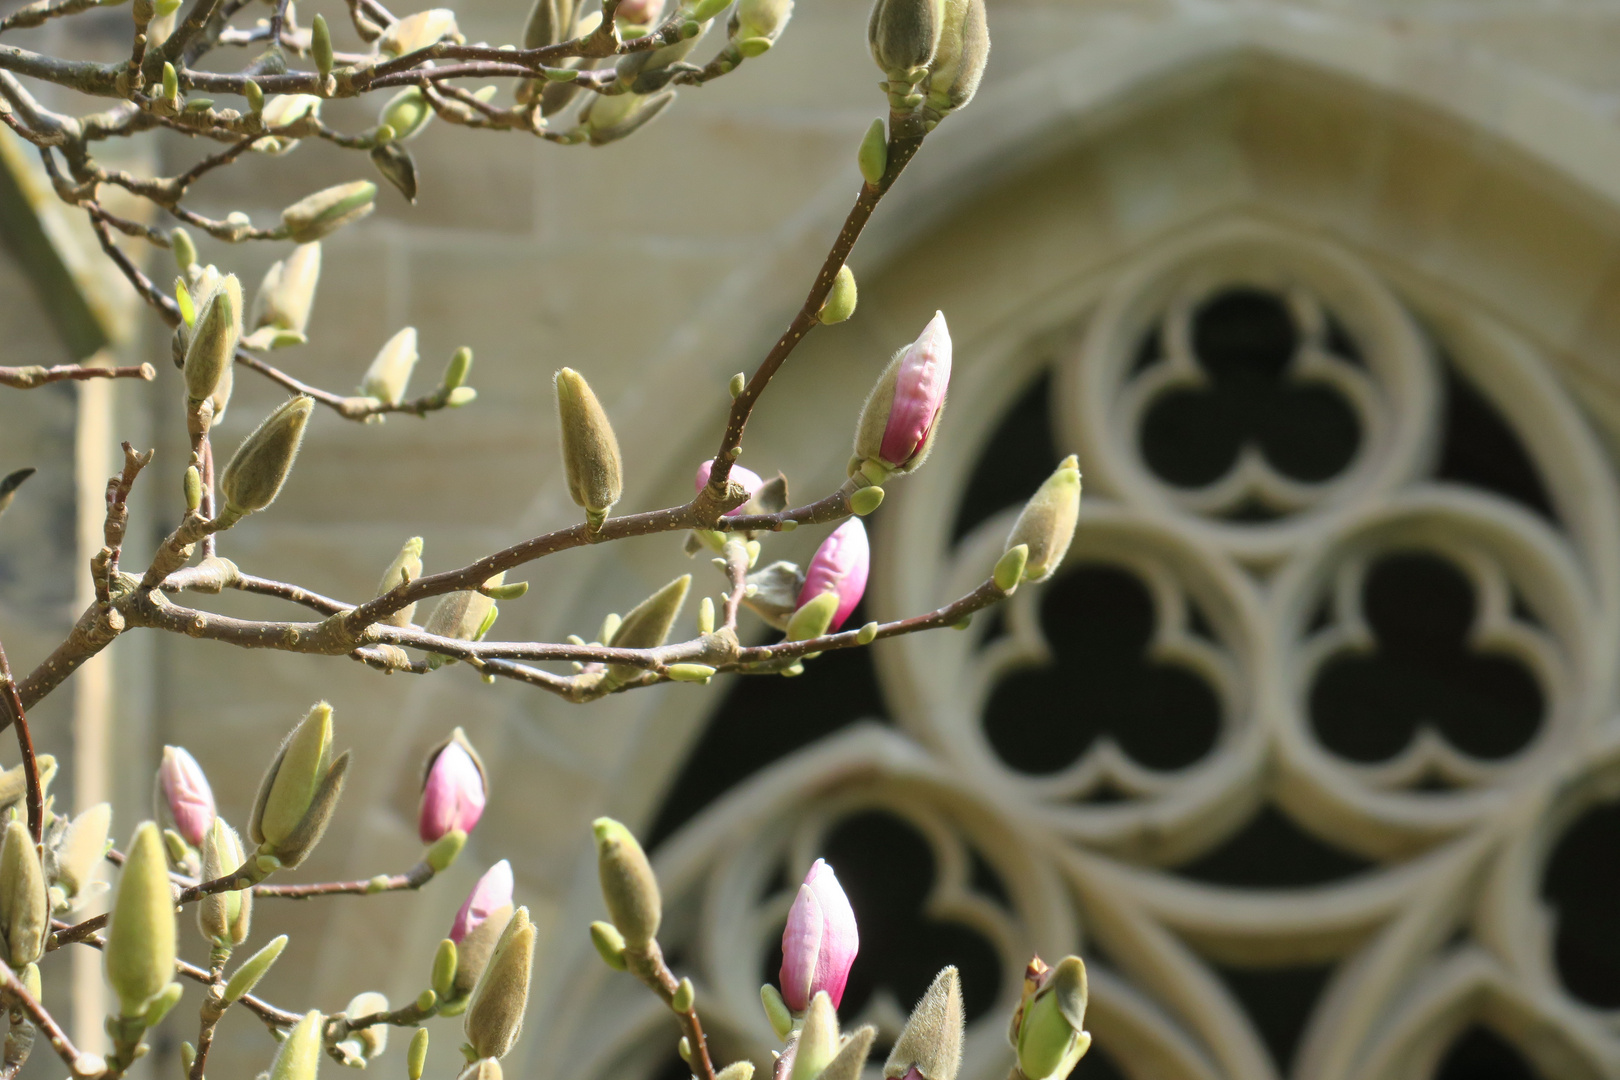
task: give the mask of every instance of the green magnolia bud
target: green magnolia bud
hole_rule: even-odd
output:
[[[271,1067],[268,1080],[315,1080],[322,1051],[323,1016],[320,1012],[311,1010],[295,1025],[282,1043]]]
[[[386,1050],[389,1025],[380,1022],[351,1032],[349,1036],[337,1044],[338,1048],[345,1053],[346,1062],[361,1067],[380,1056]],[[387,996],[374,991],[357,994],[344,1009],[344,1017],[351,1021],[389,1011],[390,1005]]]
[[[883,119],[879,118],[874,120],[863,138],[858,154],[858,164],[864,180],[869,184],[875,186],[881,182],[887,170],[887,138]]]
[[[55,865],[54,875],[55,882],[69,899],[82,895],[93,880],[97,870],[104,860],[111,821],[110,804],[100,803],[89,808],[76,817],[68,827],[54,853]]]
[[[755,1066],[749,1061],[740,1061],[727,1066],[716,1075],[716,1080],[752,1080],[755,1073]]]
[[[885,491],[881,486],[872,485],[857,490],[849,496],[849,501],[852,512],[857,516],[865,517],[875,511],[881,504],[885,496]]]
[[[171,102],[177,99],[179,91],[177,73],[172,63],[166,61],[163,66],[161,78],[163,97]]]
[[[592,145],[601,146],[626,138],[653,120],[672,103],[676,96],[675,90],[667,89],[661,92],[645,96],[639,93],[629,93],[607,97],[596,96],[581,114],[581,121]]]
[[[198,926],[204,938],[218,946],[238,946],[247,939],[251,928],[252,889],[226,891],[205,896],[198,904]],[[204,839],[202,850],[202,881],[215,880],[233,872],[245,863],[245,854],[237,833],[221,818],[216,817]]]
[[[716,613],[715,606],[712,598],[705,596],[700,603],[698,618],[699,631],[703,634],[714,633]]]
[[[190,335],[183,370],[189,400],[194,404],[212,397],[224,372],[233,362],[242,327],[242,299],[239,279],[233,274],[224,276],[221,282],[204,301],[197,315],[197,324]]]
[[[407,1052],[407,1070],[408,1080],[420,1080],[425,1070],[426,1057],[430,1038],[428,1030],[424,1028],[418,1028],[412,1036]]]
[[[434,956],[430,980],[431,987],[439,998],[448,999],[453,995],[458,953],[456,942],[447,938],[441,940]]]
[[[178,267],[183,274],[188,273],[193,265],[197,263],[197,251],[194,243],[185,229],[177,227],[169,232],[168,236],[172,253]]]
[[[665,642],[684,605],[691,581],[691,575],[684,575],[672,581],[639,604],[623,617],[609,644],[616,648],[637,649],[656,648]],[[609,681],[620,682],[633,678],[643,670],[631,665],[611,665],[608,672]]]
[[[411,375],[419,357],[415,327],[405,327],[388,340],[378,353],[366,371],[359,392],[388,404],[396,404],[403,399]]]
[[[318,242],[299,246],[287,259],[275,262],[265,274],[255,298],[251,320],[253,348],[261,341],[268,345],[276,341],[276,335],[261,333],[266,330],[291,331],[301,335],[306,331],[320,275],[322,250]]]
[[[486,918],[466,934],[457,947],[454,992],[448,1000],[463,998],[473,991],[488,964],[496,947],[513,915],[513,905],[507,904],[493,910]]]
[[[840,602],[839,593],[829,590],[818,595],[799,607],[789,619],[786,629],[786,641],[803,641],[822,636],[829,628]]]
[[[229,977],[223,992],[223,1000],[227,1003],[235,1002],[250,992],[269,970],[286,946],[289,938],[285,935],[280,935],[270,941],[247,960]]]
[[[436,840],[430,846],[424,856],[424,860],[435,873],[441,873],[447,870],[455,861],[465,846],[467,839],[467,833],[460,829],[451,829]]]
[[[965,1018],[958,970],[953,966],[948,966],[940,971],[910,1015],[885,1064],[884,1076],[891,1079],[904,1077],[915,1068],[925,1080],[955,1080],[961,1064]]]
[[[183,995],[183,987],[177,982],[170,982],[150,1003],[143,1018],[143,1025],[148,1028],[157,1026],[180,1000]]]
[[[810,1003],[800,1035],[790,1080],[816,1080],[836,1056],[840,1047],[840,1035],[836,1013],[826,992],[818,991]]]
[[[453,391],[463,386],[468,376],[473,359],[473,351],[469,348],[463,347],[456,350],[446,368],[441,384],[444,389]]]
[[[994,584],[1005,592],[1012,592],[1022,579],[1030,550],[1026,544],[1019,544],[1007,549],[995,565],[992,577]]]
[[[16,970],[36,961],[42,956],[45,936],[49,931],[50,907],[45,877],[38,853],[27,827],[20,818],[13,818],[6,827],[4,837],[0,842],[0,935],[4,939],[7,962]]]
[[[423,549],[423,540],[420,536],[408,539],[383,576],[375,594],[381,596],[404,583],[415,580],[423,575],[423,565],[421,557]],[[410,626],[416,607],[414,603],[380,620],[385,625],[403,627]]]
[[[666,670],[668,677],[674,681],[707,683],[715,673],[716,669],[707,665],[688,663],[678,663],[669,666]]]
[[[319,702],[312,709],[288,737],[261,782],[250,821],[250,837],[260,845],[260,852],[277,858],[287,868],[295,868],[320,840],[340,796],[349,762],[349,752],[332,759],[332,709],[326,702]]]
[[[518,907],[508,923],[473,991],[464,1022],[464,1032],[477,1057],[497,1058],[505,1057],[520,1036],[527,1003],[536,934],[527,907]]]
[[[1076,457],[1070,454],[1040,487],[1021,512],[1005,545],[1007,552],[1020,545],[1028,546],[1028,554],[1023,572],[1023,580],[1039,582],[1048,579],[1061,563],[1071,543],[1077,522],[1081,499],[1081,480]]]
[[[612,923],[621,932],[629,948],[645,949],[656,936],[661,920],[661,897],[656,877],[639,843],[625,826],[611,818],[601,817],[593,822],[598,858],[599,875],[604,898]]]
[[[477,392],[473,387],[461,386],[452,389],[446,399],[446,406],[452,408],[459,408],[471,403],[477,396]]]
[[[792,1031],[794,1020],[791,1011],[774,985],[767,983],[762,985],[760,992],[762,1006],[769,1021],[778,1038],[786,1041]]]
[[[262,114],[264,107],[264,97],[262,89],[253,79],[247,79],[243,87],[243,95],[247,102],[251,113]]]
[[[317,13],[312,20],[311,31],[311,54],[319,73],[323,79],[331,73],[334,61],[333,49],[330,32],[324,17]]]
[[[259,427],[243,440],[221,474],[220,487],[228,513],[237,518],[268,507],[278,495],[295,461],[314,402],[310,397],[300,396],[288,400],[269,414]]]
[[[990,47],[984,0],[946,0],[940,40],[928,77],[927,107],[941,116],[967,105],[975,94],[987,62]]]
[[[555,382],[557,392],[563,459],[571,499],[587,511],[587,519],[597,526],[621,496],[623,487],[623,469],[617,439],[605,412],[583,377],[569,367],[556,372]]]
[[[1085,966],[1078,956],[1067,956],[1052,970],[1044,983],[1024,1005],[1019,1016],[1015,1043],[1019,1067],[1030,1080],[1064,1080],[1089,1048],[1090,1035],[1082,1029],[1088,994]]]
[[[119,999],[121,1015],[128,1018],[142,1017],[154,998],[170,984],[175,971],[176,949],[176,914],[160,828],[154,822],[144,822],[137,828],[130,843],[113,902],[104,951],[106,978]]]
[[[606,964],[613,970],[624,971],[628,968],[624,955],[625,941],[623,936],[616,927],[609,923],[601,921],[593,921],[590,925],[590,933],[593,945]]]
[[[881,70],[893,81],[910,82],[916,69],[925,69],[934,59],[940,40],[944,15],[944,0],[876,0],[869,19],[868,40],[872,56]]]
[[[738,372],[732,376],[728,386],[730,396],[734,399],[741,395],[747,384],[747,380],[743,372]]]
[[[492,624],[494,616],[497,612],[495,600],[482,592],[468,590],[446,594],[429,614],[422,627],[427,633],[467,641],[479,640]],[[487,580],[483,588],[501,585],[505,577],[503,572]]]
[[[693,1007],[695,1000],[695,988],[689,978],[682,978],[671,998],[670,1007],[675,1013],[685,1013]]]
[[[42,981],[37,963],[30,963],[22,968],[17,974],[25,990],[37,1001],[41,1000],[42,994]]]
[[[876,1034],[876,1028],[866,1025],[858,1029],[845,1039],[838,1052],[821,1073],[818,1080],[860,1080]]]
[[[321,239],[338,229],[370,214],[375,206],[376,185],[369,181],[356,181],[323,189],[282,210],[282,221],[294,241],[301,244]]]
[[[853,273],[846,264],[840,268],[832,286],[820,310],[818,317],[820,322],[825,325],[832,325],[845,321],[854,313],[857,303],[857,287]]]
[[[879,628],[878,622],[869,622],[861,627],[857,633],[857,642],[862,645],[867,645],[876,639]]]

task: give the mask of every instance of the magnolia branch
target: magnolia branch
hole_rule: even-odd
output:
[[[16,389],[32,389],[51,383],[70,380],[81,381],[97,379],[137,378],[148,382],[155,378],[155,371],[151,364],[143,363],[138,365],[111,367],[101,367],[90,365],[68,364],[47,367],[38,365],[14,367],[0,366],[0,384]]]

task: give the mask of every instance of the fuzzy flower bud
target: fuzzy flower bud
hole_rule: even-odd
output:
[[[4,940],[6,960],[16,970],[33,963],[42,956],[45,936],[49,929],[49,899],[44,874],[38,853],[27,827],[20,818],[12,818],[0,843],[0,936]]]
[[[156,779],[155,808],[158,819],[173,827],[186,842],[194,847],[200,847],[215,817],[215,800],[206,776],[194,757],[182,747],[165,746]]]
[[[838,1052],[819,1075],[818,1080],[862,1080],[864,1067],[876,1035],[876,1028],[866,1024],[844,1039]]]
[[[555,379],[562,441],[562,453],[571,499],[586,510],[588,520],[598,526],[623,492],[623,473],[618,441],[606,414],[583,376],[568,367],[557,371]]]
[[[990,46],[984,0],[945,0],[945,9],[939,45],[929,71],[927,109],[941,116],[966,106],[975,94],[987,62]]]
[[[827,994],[823,992],[815,995],[810,1002],[800,1034],[789,1080],[816,1080],[836,1056],[840,1047],[840,1033],[836,1012]]]
[[[403,399],[412,373],[419,357],[417,330],[413,327],[405,327],[388,340],[375,357],[363,376],[360,391],[363,395],[375,398],[387,404],[396,404]]]
[[[237,946],[245,942],[251,929],[252,889],[222,891],[203,897],[198,903],[198,927],[204,938],[213,944],[223,946]],[[246,859],[238,834],[224,820],[216,817],[202,843],[202,881],[215,880],[240,868]]]
[[[269,344],[277,338],[275,334],[262,334],[264,330],[289,332],[301,335],[305,333],[315,297],[321,269],[321,245],[317,242],[301,245],[286,259],[275,262],[265,274],[255,298],[251,320],[253,345],[257,346],[260,341]]]
[[[669,89],[648,95],[635,92],[606,97],[595,96],[580,116],[581,123],[589,138],[591,145],[601,146],[626,138],[653,120],[672,103],[676,96],[675,90]]]
[[[839,629],[864,596],[870,569],[870,549],[865,527],[858,518],[850,518],[827,538],[817,550],[806,572],[806,578],[798,597],[798,607],[802,609],[821,595],[830,593],[837,597],[837,604],[826,627],[808,637]]]
[[[568,38],[573,32],[579,0],[535,0],[525,25],[523,43],[525,49],[532,49],[557,44]]]
[[[681,611],[691,583],[691,575],[687,574],[675,579],[639,604],[623,617],[611,640],[603,643],[616,648],[637,649],[656,648],[664,643]],[[632,665],[611,665],[607,677],[615,682],[633,678],[643,670]]]
[[[519,907],[512,915],[473,991],[464,1022],[464,1032],[477,1057],[499,1059],[509,1052],[520,1036],[527,1004],[536,932],[526,907]]]
[[[893,81],[912,83],[917,81],[935,57],[942,31],[944,18],[944,0],[876,0],[869,19],[868,40],[872,56],[881,70]]]
[[[324,702],[317,703],[287,738],[261,782],[250,820],[249,835],[263,853],[278,857],[286,867],[295,868],[316,845],[327,827],[343,787],[350,756],[347,750],[334,760],[332,752],[333,731],[331,706]]]
[[[477,591],[467,590],[445,594],[429,614],[423,625],[424,631],[434,635],[468,641],[481,640],[493,625],[499,613],[494,598]],[[485,589],[502,585],[505,576],[503,571],[484,582]],[[452,661],[447,657],[441,657],[439,662]]]
[[[143,1016],[151,1003],[173,980],[176,956],[176,916],[163,841],[157,824],[146,821],[138,826],[130,843],[114,897],[103,956],[107,980],[119,999],[121,1015],[127,1018]]]
[[[664,8],[664,0],[624,0],[617,9],[616,20],[626,33],[622,36],[632,37],[644,35],[646,31],[656,24]]]
[[[377,1058],[386,1050],[389,1024],[373,1024],[354,1031],[345,1039],[337,1044],[337,1049],[345,1055],[345,1064],[363,1068],[371,1061]],[[369,991],[355,996],[344,1009],[344,1016],[351,1021],[389,1011],[391,1007],[387,997],[379,992]]]
[[[93,879],[105,856],[111,821],[111,809],[108,803],[100,803],[89,808],[72,820],[55,852],[55,881],[69,898],[83,894]]]
[[[323,1016],[319,1011],[309,1011],[292,1029],[280,1046],[269,1073],[269,1080],[315,1080],[322,1054]]]
[[[424,843],[432,843],[453,830],[470,833],[483,813],[487,799],[487,778],[482,762],[461,728],[457,726],[450,738],[430,753],[425,771],[419,811],[419,835]]]
[[[826,992],[834,1009],[840,1004],[848,976],[858,950],[859,938],[854,912],[830,865],[818,858],[807,875],[790,910],[782,939],[783,960],[780,972],[782,998],[793,1011],[804,1011],[817,993]]]
[[[952,351],[951,340],[943,313],[937,312],[920,336],[892,359],[866,401],[857,428],[854,451],[857,458],[876,463],[891,472],[911,472],[921,465],[927,456],[944,406],[951,371]]]
[[[378,41],[379,52],[386,56],[398,56],[413,52],[447,38],[460,42],[462,38],[458,30],[454,12],[448,9],[431,9],[404,17],[388,28]]]
[[[470,1064],[458,1075],[457,1080],[503,1080],[503,1071],[499,1061],[493,1058],[482,1058]]]
[[[408,539],[383,576],[377,589],[377,596],[383,595],[402,584],[418,579],[423,573],[422,553],[424,545],[421,536]],[[381,620],[386,625],[405,627],[410,625],[417,605],[413,603]]]
[[[1039,582],[1048,579],[1062,562],[1070,545],[1077,523],[1081,499],[1081,480],[1076,456],[1069,455],[1028,501],[1014,525],[1005,546],[1007,552],[1022,544],[1029,548],[1023,571],[1023,580]]]
[[[456,968],[453,985],[459,997],[470,993],[484,969],[513,912],[514,879],[508,860],[501,860],[492,866],[479,880],[458,912],[449,933],[449,939],[456,944]]]
[[[758,474],[744,467],[733,464],[729,474],[729,479],[733,484],[740,485],[751,499],[766,483]],[[698,468],[694,478],[694,491],[701,492],[708,484],[714,462],[712,458],[702,463]],[[744,513],[749,504],[745,503],[727,512],[725,516],[731,516]]]
[[[369,181],[357,181],[327,188],[306,197],[283,210],[282,219],[291,239],[301,244],[321,239],[342,227],[369,215],[375,207],[376,185]]]
[[[300,396],[288,400],[269,414],[259,427],[243,440],[221,474],[220,487],[228,513],[239,517],[266,508],[277,497],[292,467],[300,448],[306,424],[313,409],[313,398]]]
[[[209,399],[214,393],[224,372],[232,363],[241,332],[242,309],[241,286],[235,274],[225,276],[203,303],[197,315],[197,322],[189,337],[183,368],[188,397],[193,403]]]
[[[598,853],[599,875],[604,898],[611,920],[631,949],[644,949],[656,936],[661,920],[661,896],[656,877],[639,843],[625,826],[609,817],[595,819],[593,827]]]
[[[940,971],[909,1017],[884,1067],[884,1076],[892,1080],[914,1075],[926,1080],[955,1080],[960,1067],[964,1035],[964,1014],[959,975],[955,966],[948,966]]]
[[[1020,1069],[1029,1080],[1064,1080],[1089,1048],[1091,1037],[1083,1028],[1088,992],[1085,966],[1078,956],[1067,956],[1052,969],[1038,973],[1039,984],[1032,995],[1028,994],[1014,1018],[1011,1035]]]

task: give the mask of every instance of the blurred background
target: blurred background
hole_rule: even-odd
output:
[[[508,1069],[534,1080],[677,1080],[674,1025],[646,992],[601,967],[584,930],[600,913],[588,821],[612,813],[649,840],[670,898],[666,943],[722,1053],[767,1061],[773,1041],[757,1001],[795,885],[818,855],[835,865],[861,921],[862,947],[842,1013],[893,1033],[940,964],[962,967],[970,1022],[965,1080],[1006,1075],[1005,1028],[1028,956],[1080,951],[1091,967],[1093,1047],[1080,1078],[1562,1078],[1620,1076],[1620,725],[1615,716],[1620,599],[1620,3],[1613,0],[1242,0],[989,0],[992,58],[980,97],[931,136],[854,254],[859,314],[805,342],[754,416],[741,462],[811,499],[841,481],[856,411],[886,358],[943,309],[955,340],[953,392],[934,458],[873,516],[873,581],[858,621],[928,611],[983,579],[1020,504],[1065,453],[1080,454],[1087,502],[1066,571],[972,626],[820,658],[801,676],[668,686],[580,708],[452,666],[424,678],[136,631],[36,710],[36,737],[66,762],[57,807],[112,800],[121,838],[146,814],[161,746],[186,745],[206,768],[226,819],[243,826],[260,773],[287,728],[323,698],[356,762],[336,823],[298,881],[400,872],[419,858],[414,819],[422,755],[461,724],[491,766],[491,805],[456,867],[418,894],[259,905],[254,937],[293,936],[263,995],[287,1007],[337,1010],[362,989],[407,1001],[425,985],[433,949],[476,876],[506,857],[542,932],[531,1018]],[[632,140],[595,150],[434,125],[414,145],[422,195],[414,208],[384,189],[375,215],[329,240],[308,346],[275,355],[298,378],[345,393],[397,328],[419,328],[424,387],[458,345],[475,350],[473,407],[361,426],[320,411],[282,499],[223,538],[221,552],[248,570],[351,600],[366,598],[405,537],[421,535],[430,572],[578,519],[559,474],[550,374],[565,364],[585,372],[616,423],[627,467],[626,510],[675,503],[718,441],[731,373],[752,368],[797,308],[859,184],[854,148],[884,103],[865,45],[865,0],[803,0],[776,49],[713,86],[690,91]],[[16,668],[38,664],[81,609],[119,440],[158,451],[138,489],[126,563],[139,565],[179,514],[185,433],[167,335],[107,270],[7,132],[0,188],[0,324],[11,365],[101,357],[156,365],[155,385],[63,384],[0,396],[0,471],[38,467],[0,526],[0,631]],[[567,553],[523,569],[531,592],[503,606],[497,634],[517,639],[586,635],[680,572],[712,596],[724,582],[671,535]],[[310,144],[213,175],[196,189],[196,210],[266,220],[310,190],[362,176],[364,159]],[[84,1044],[99,1041],[98,958],[50,960],[45,980]],[[121,56],[129,16],[120,8],[27,36],[30,46]],[[272,1054],[258,1023],[232,1014],[214,1051],[220,1076],[252,1076]],[[526,16],[517,0],[464,0],[455,11],[468,40],[510,41]],[[216,442],[232,447],[283,394],[245,371]],[[286,247],[207,244],[201,255],[253,284]],[[146,168],[183,169],[197,149],[166,135],[127,148]],[[212,611],[288,618],[276,602],[231,594],[197,599]],[[141,1067],[173,1076],[186,1004]],[[806,559],[825,529],[767,540],[766,558]],[[449,1076],[460,1028],[436,1022],[432,1069]],[[352,130],[373,122],[368,106],[334,101],[327,118]]]

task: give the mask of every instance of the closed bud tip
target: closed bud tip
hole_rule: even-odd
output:
[[[1023,570],[1023,580],[1039,582],[1048,579],[1062,562],[1073,539],[1080,507],[1082,486],[1076,458],[1071,455],[1048,478],[1026,504],[1009,535],[1006,546],[1008,551],[1023,545],[1028,551]]]
[[[818,315],[819,321],[825,325],[833,325],[845,321],[852,316],[856,309],[858,297],[858,292],[855,278],[851,269],[846,263],[839,270]]]
[[[604,817],[592,823],[598,853],[599,875],[604,898],[611,920],[631,948],[644,949],[656,936],[661,920],[661,896],[656,878],[641,846],[627,828],[613,819]]]
[[[579,506],[596,515],[604,515],[621,497],[623,486],[623,473],[618,441],[606,414],[585,379],[571,368],[562,368],[555,375],[564,466],[571,498]]]

